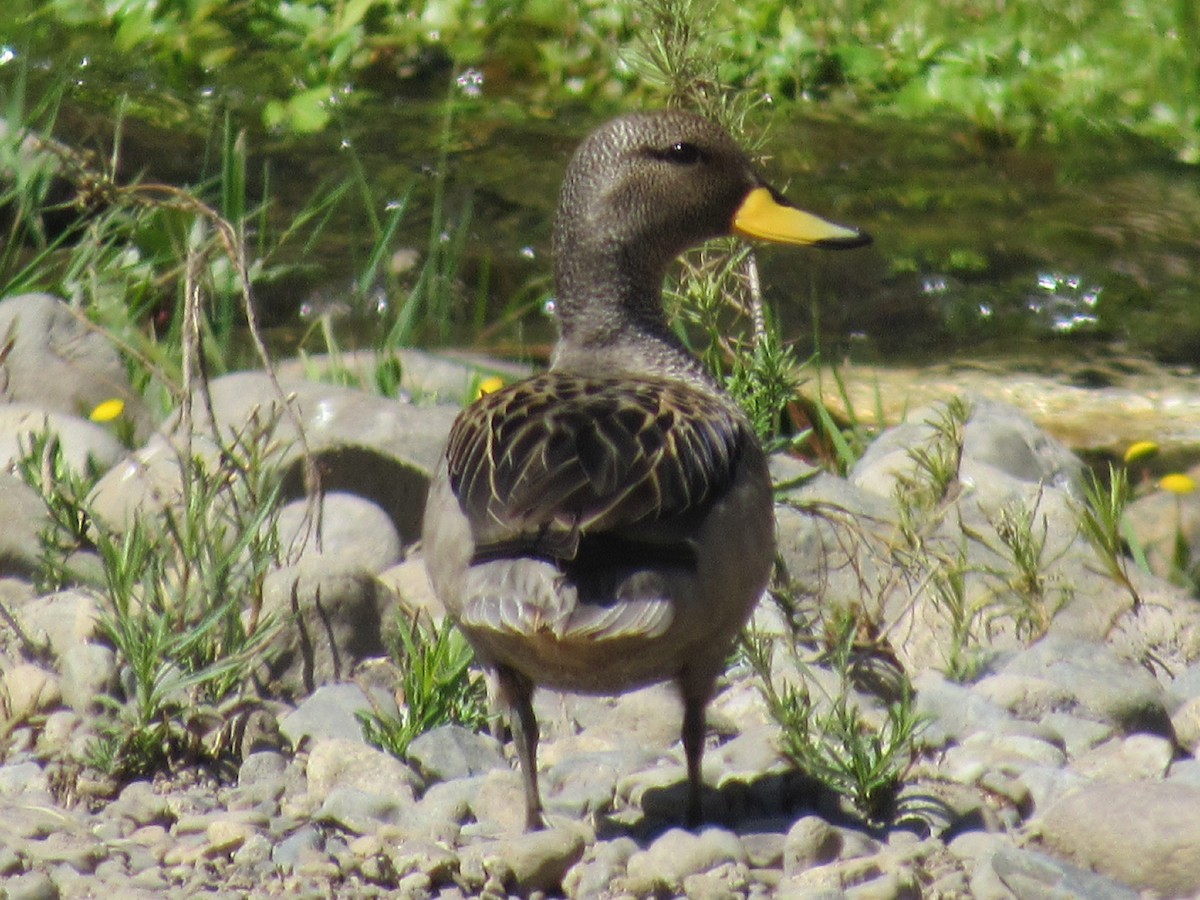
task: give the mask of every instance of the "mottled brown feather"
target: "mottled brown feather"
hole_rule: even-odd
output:
[[[526,543],[531,550],[569,559],[574,555],[580,534],[618,530],[695,513],[727,486],[746,441],[753,440],[743,416],[732,406],[680,382],[653,378],[589,377],[559,372],[548,372],[487,395],[460,415],[452,429],[447,451],[448,473],[452,489],[472,526],[478,553],[486,556],[489,546]]]

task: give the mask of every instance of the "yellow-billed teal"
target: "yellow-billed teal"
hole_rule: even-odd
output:
[[[774,546],[773,502],[765,455],[743,411],[680,342],[665,315],[660,290],[666,267],[680,252],[707,239],[732,233],[773,242],[836,248],[866,245],[869,236],[800,211],[767,186],[729,135],[711,121],[679,110],[624,115],[600,127],[580,145],[566,172],[554,232],[556,311],[561,333],[548,371],[482,397],[462,412],[452,429],[446,454],[432,482],[424,520],[424,556],[435,591],[486,667],[494,671],[508,708],[524,781],[528,828],[543,824],[536,766],[538,727],[531,700],[535,685],[589,693],[618,693],[668,679],[678,684],[684,707],[682,734],[689,780],[688,823],[701,819],[701,767],[707,706],[732,646],[768,581]]]

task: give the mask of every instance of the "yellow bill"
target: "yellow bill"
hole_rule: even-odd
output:
[[[733,232],[744,237],[795,245],[811,245],[833,249],[845,249],[867,245],[872,241],[871,236],[864,232],[832,223],[788,204],[766,187],[757,187],[750,191],[734,214],[732,222]]]

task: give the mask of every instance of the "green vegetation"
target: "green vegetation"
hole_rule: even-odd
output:
[[[906,678],[899,672],[899,695],[881,709],[869,710],[863,698],[855,692],[856,669],[861,663],[862,650],[856,642],[859,621],[854,614],[832,616],[828,652],[821,661],[836,673],[837,691],[821,691],[817,680],[802,678],[799,684],[779,677],[779,652],[791,655],[791,665],[803,673],[806,667],[797,650],[803,635],[783,640],[749,630],[744,636],[741,649],[755,674],[768,711],[781,729],[780,750],[801,769],[846,798],[869,822],[888,822],[895,813],[894,804],[905,775],[917,756],[923,721],[915,712],[913,691]]]
[[[192,100],[259,110],[265,126],[319,131],[353,110],[358,95],[450,68],[485,70],[507,84],[523,104],[547,107],[579,99],[594,104],[716,79],[754,94],[792,102],[837,97],[863,107],[913,118],[950,113],[975,123],[981,134],[1001,141],[1038,135],[1053,138],[1095,129],[1119,128],[1162,140],[1186,161],[1200,162],[1200,14],[1190,0],[1133,0],[1119,5],[1093,0],[1064,4],[1041,0],[989,3],[976,0],[826,0],[798,5],[777,0],[736,3],[731,0],[609,3],[587,0],[567,7],[545,0],[528,0],[515,6],[494,1],[430,0],[416,4],[387,0],[301,0],[291,3],[231,4],[212,1],[165,5],[141,0],[103,6],[83,0],[11,3],[1,19],[12,48],[62,47],[65,61],[92,55],[91,65],[121,67],[133,59]],[[681,36],[702,41],[715,66],[685,64],[663,68],[665,80],[648,84],[633,63]],[[119,56],[97,54],[97,35]]]
[[[160,511],[138,510],[121,528],[95,514],[89,499],[95,473],[76,473],[64,462],[59,444],[46,432],[34,437],[19,463],[18,471],[42,499],[52,521],[40,535],[43,564],[40,580],[44,589],[88,580],[75,569],[88,557],[97,557],[104,587],[99,606],[99,633],[115,651],[122,682],[115,695],[103,697],[105,709],[86,763],[119,778],[147,774],[177,759],[219,759],[229,751],[239,715],[253,706],[252,671],[268,659],[267,644],[274,625],[260,616],[264,577],[280,559],[275,523],[279,487],[268,461],[278,450],[265,439],[274,423],[262,423],[244,433],[227,435],[212,463],[182,454],[178,457],[180,496]]]
[[[458,724],[468,728],[481,729],[487,724],[486,692],[482,678],[470,670],[475,657],[462,635],[447,619],[438,627],[414,617],[410,620],[402,615],[397,620],[390,641],[393,660],[399,670],[400,711],[398,716],[376,710],[357,714],[367,741],[403,759],[412,740],[435,727],[447,724]]]

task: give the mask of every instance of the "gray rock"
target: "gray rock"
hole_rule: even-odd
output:
[[[1167,897],[1193,897],[1200,891],[1200,787],[1174,783],[1128,783],[1120,784],[1096,784],[1057,801],[1036,823],[1044,845],[1052,852],[1140,891],[1153,891]]]
[[[807,816],[798,820],[789,830],[784,840],[783,849],[783,871],[786,878],[815,866],[823,865],[837,858],[843,849],[843,839],[838,830],[818,816]]]
[[[1064,713],[1052,712],[1042,718],[1041,723],[1057,742],[1065,748],[1069,757],[1073,758],[1109,739],[1113,733],[1113,727],[1108,724]]]
[[[1034,851],[1007,847],[998,850],[990,859],[990,865],[1003,885],[1009,889],[1018,900],[1042,900],[1052,897],[1056,900],[1137,900],[1138,894],[1127,886],[1113,880]]]
[[[1159,780],[1165,776],[1174,755],[1174,743],[1158,735],[1144,734],[1134,734],[1126,737],[1115,738],[1088,751],[1072,762],[1071,769],[1084,777],[1109,782]]]
[[[1012,716],[998,704],[973,690],[948,680],[938,672],[927,670],[918,674],[912,681],[915,692],[915,712],[927,718],[929,723],[921,735],[921,742],[933,747],[941,747],[980,731],[998,730],[1008,724]]]
[[[1178,744],[1194,756],[1200,749],[1200,697],[1194,697],[1179,706],[1171,716],[1171,724]]]
[[[584,836],[578,828],[556,828],[506,837],[499,840],[470,845],[460,850],[460,864],[464,879],[470,884],[498,883],[524,896],[534,892],[560,893],[565,874],[581,858],[585,845]]]
[[[373,834],[385,825],[396,825],[405,820],[405,812],[411,808],[411,803],[399,801],[392,793],[381,794],[351,786],[338,785],[329,790],[314,817],[314,821],[331,823],[351,833],[360,835]]]
[[[414,801],[414,789],[419,780],[414,772],[401,761],[383,751],[357,741],[338,738],[326,738],[315,742],[309,754],[306,769],[309,794],[321,803],[335,787],[350,787],[391,799],[402,805],[411,805]]]
[[[321,559],[329,570],[381,572],[399,561],[402,553],[401,539],[392,521],[377,504],[357,495],[341,492],[328,492],[321,499],[319,524],[311,520],[311,506],[307,500],[293,501],[280,509],[277,525],[281,551],[284,558],[295,564],[302,559],[311,566]]]
[[[5,895],[9,900],[58,900],[60,893],[58,888],[51,879],[49,875],[41,871],[32,871],[6,880],[4,885]]]
[[[1048,636],[1010,659],[1003,667],[1005,673],[1036,677],[1059,686],[1073,696],[1078,704],[1092,716],[1102,721],[1111,723],[1127,732],[1145,731],[1166,736],[1170,734],[1170,721],[1165,706],[1165,692],[1155,679],[1141,666],[1123,659],[1105,645],[1063,637]]]
[[[619,889],[638,896],[644,896],[665,890],[679,893],[687,876],[706,872],[728,863],[745,863],[746,855],[739,839],[733,833],[717,828],[708,828],[696,834],[678,829],[671,829],[659,836],[647,849],[633,855],[628,861],[626,877],[614,885]]]
[[[583,819],[592,813],[612,810],[618,783],[623,775],[653,763],[654,755],[642,752],[613,750],[588,753],[570,754],[546,770],[541,780],[543,798],[547,806],[555,813],[575,819]]]
[[[60,687],[64,703],[72,709],[81,714],[97,712],[100,708],[100,695],[113,692],[117,683],[117,668],[115,655],[112,650],[101,644],[85,643],[71,646],[62,657]]]
[[[58,675],[32,663],[23,663],[7,669],[0,676],[0,722],[9,728],[27,719],[31,716],[57,707],[61,699]]]
[[[134,781],[125,786],[115,801],[110,804],[107,811],[108,816],[128,819],[135,827],[154,825],[168,827],[174,823],[176,817],[166,797],[156,791],[149,781]]]
[[[27,403],[42,409],[70,415],[87,414],[103,401],[120,398],[126,405],[124,416],[133,423],[138,434],[143,436],[149,429],[149,420],[142,399],[130,386],[126,369],[115,346],[103,330],[93,327],[82,312],[51,295],[36,293],[7,297],[0,304],[0,345],[12,342],[0,367],[3,400],[12,403]]]
[[[42,766],[35,762],[12,762],[0,766],[0,797],[48,792],[49,784],[45,771]]]
[[[325,684],[318,688],[293,711],[282,718],[279,723],[280,732],[293,748],[299,747],[304,739],[339,738],[364,743],[362,727],[356,713],[377,710],[392,717],[399,713],[394,697],[380,690],[372,690],[369,696],[357,683]]]
[[[639,850],[638,845],[630,837],[621,837],[611,840],[594,842],[586,847],[580,861],[569,870],[563,880],[563,888],[567,897],[579,899],[603,896],[613,883],[625,875],[629,859]]]
[[[44,504],[35,491],[16,475],[0,471],[0,516],[7,526],[0,531],[0,575],[32,579],[42,570],[40,533],[51,524],[51,520]]]
[[[428,481],[442,451],[458,407],[419,406],[327,384],[284,377],[279,384],[301,424],[325,491],[355,494],[376,503],[386,513],[405,542],[414,542],[419,536]],[[215,416],[222,433],[272,425],[270,438],[282,451],[275,463],[283,472],[283,498],[300,500],[306,496],[300,445],[292,417],[281,415],[282,400],[267,375],[259,372],[238,372],[215,379],[209,385]],[[98,515],[111,522],[125,522],[133,510],[164,498],[178,497],[178,415],[167,426],[167,435],[150,440],[128,463],[107,474],[98,485],[92,499]],[[192,450],[209,460],[219,451],[206,436],[211,430],[199,402],[194,407]]]
[[[28,453],[31,443],[31,435],[48,432],[56,437],[65,463],[74,473],[85,474],[92,465],[102,472],[111,468],[125,456],[126,450],[109,429],[76,416],[48,411],[43,407],[19,403],[0,404],[0,468],[7,470]]]
[[[415,738],[410,744],[406,756],[427,784],[483,774],[494,769],[510,769],[499,743],[489,735],[479,734],[458,725],[451,724],[435,728]]]
[[[386,593],[367,572],[345,571],[317,560],[311,566],[305,562],[270,572],[264,582],[263,613],[274,617],[281,625],[273,635],[257,676],[277,695],[296,697],[312,693],[317,687],[341,680],[362,660],[386,653],[382,639],[382,608],[387,600]]]
[[[46,642],[55,655],[61,659],[72,647],[92,641],[97,635],[98,602],[95,593],[85,589],[69,589],[33,599],[21,606],[18,617],[29,636],[39,642]]]
[[[271,853],[272,862],[281,870],[295,870],[303,860],[306,852],[319,852],[323,850],[325,843],[321,831],[310,825],[305,825],[275,844]]]

